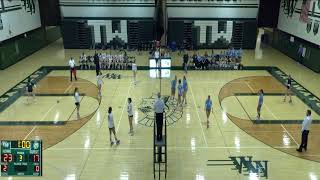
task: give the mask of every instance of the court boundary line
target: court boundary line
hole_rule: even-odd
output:
[[[51,112],[53,108],[58,104],[56,103],[57,104],[53,104],[43,116],[40,121],[40,122],[44,120],[45,118],[49,113],[50,112]],[[36,129],[37,125],[35,125],[29,133],[25,136],[23,140],[26,140],[32,132]]]
[[[191,82],[189,81],[191,93],[192,95],[193,101],[196,111],[198,119],[201,129],[202,133],[205,143],[205,144],[208,148],[208,145],[206,137],[202,126],[202,122],[199,114],[196,102],[193,92]]]
[[[100,125],[99,130],[97,132],[92,144],[92,146],[94,146],[98,137],[99,132],[100,134],[101,128],[102,128],[105,121],[104,122],[105,117],[106,119],[107,113],[105,113],[101,121],[102,121]],[[84,162],[83,166],[80,171],[79,175],[78,176],[80,180],[81,178],[81,176],[88,160],[90,155],[90,154],[89,152]],[[119,87],[119,83],[116,87],[115,92],[114,90],[112,98],[113,96],[114,98],[116,91],[117,93],[117,91]],[[99,109],[100,110],[102,98],[101,97],[99,106],[97,110]],[[113,97],[111,100],[111,104],[113,100]],[[96,110],[95,113],[97,112]],[[89,150],[91,150],[90,148]]]
[[[295,139],[293,137],[287,130],[283,125],[284,124],[280,124],[281,126],[284,130],[289,136],[297,146],[299,145]],[[280,120],[279,119],[270,109],[266,103],[264,103],[266,108],[269,113],[271,113],[271,114],[276,120]],[[253,92],[253,88],[249,85],[250,84],[246,82],[247,86],[249,87],[252,92]]]
[[[227,145],[227,144],[224,134],[222,133],[226,131],[222,131],[222,130],[217,119],[216,118],[217,126],[220,132],[223,139],[223,142],[226,147]],[[230,157],[232,153],[231,154],[230,148],[227,148],[227,151],[229,154]],[[238,179],[240,179],[240,174],[237,174]],[[240,148],[238,147],[233,147],[238,150]],[[224,109],[219,109],[222,110],[221,113],[224,113],[223,110]],[[215,118],[214,112],[212,112],[212,113]],[[227,117],[229,120],[231,119],[227,116]],[[221,108],[221,106],[219,107]]]
[[[70,119],[76,110],[77,108],[76,106],[71,113],[66,121],[66,122],[70,120]],[[80,102],[80,106],[81,104],[81,103],[85,96],[82,96]],[[80,112],[79,113],[80,115]]]
[[[281,124],[281,126],[290,137],[291,138],[292,138],[296,145],[299,146],[299,145],[296,140],[295,140],[291,134],[292,133],[289,133],[287,129],[282,125],[284,124]]]
[[[241,102],[235,94],[234,96],[237,100],[244,111],[245,113],[248,117],[251,122],[252,120],[248,113]]]
[[[132,83],[130,81],[130,83],[127,93],[126,97],[124,101],[122,110],[119,121],[117,127],[115,131],[117,132],[115,133],[118,133],[118,129],[119,130],[123,115],[125,107],[126,107],[126,104],[127,100],[129,97],[130,92],[132,87]]]
[[[43,121],[48,114],[48,113],[52,111],[52,109],[59,103],[56,103],[52,105],[52,107],[48,110],[40,121],[40,122]],[[35,130],[38,125],[35,125],[29,133],[25,136],[24,140],[26,140],[31,133]],[[72,82],[65,90],[64,92],[68,92],[66,91],[69,90],[72,84]],[[76,109],[74,109],[69,117],[66,121],[68,121],[75,110]],[[61,100],[61,97],[59,97],[59,100]],[[83,99],[82,97],[81,101]]]
[[[275,149],[279,150],[279,151],[300,159],[306,160],[319,163],[319,161],[315,159],[305,158],[309,156],[306,155],[306,157],[292,153],[289,152],[283,149],[279,149],[275,148]],[[257,140],[263,143],[268,146],[273,147],[275,147],[266,142],[257,138],[254,138]],[[243,131],[250,135],[249,133],[238,125],[236,124],[238,127],[239,128]],[[297,97],[305,103],[306,103],[298,94]],[[284,84],[282,83],[281,83],[282,81],[275,77],[275,75],[272,76],[277,80],[281,82],[279,83]],[[279,69],[275,67],[271,67],[271,69],[270,71],[269,69],[270,74],[272,74],[272,72],[270,72],[272,69],[273,68],[278,69],[279,71]],[[311,95],[313,95],[312,93],[303,87],[307,92],[307,93],[311,93]],[[235,80],[244,79],[242,78],[238,78]],[[221,105],[221,101],[222,103],[221,99],[219,99],[220,101],[220,107]],[[221,91],[220,89],[219,96],[221,95]],[[319,157],[319,155],[312,155],[315,156]],[[308,106],[310,105],[308,104],[307,104]],[[317,98],[316,95],[315,97]],[[313,108],[312,110],[314,110]],[[251,137],[253,137],[252,135]]]
[[[92,148],[90,147],[86,148],[82,147],[76,148],[78,147],[71,147],[69,148],[50,148],[45,150],[48,151],[54,151],[73,150],[105,150],[109,149],[116,150],[153,150],[153,148],[151,147],[96,147]],[[255,146],[249,147],[251,146],[244,146],[246,147],[241,147],[241,149],[272,149],[274,150],[275,148],[282,149],[294,149],[297,147],[295,146]],[[201,146],[199,147],[194,148],[197,149],[239,149],[239,147],[233,146],[219,146],[213,147],[207,146],[209,147]],[[184,147],[172,146],[168,146],[168,149],[173,149],[188,150],[192,151],[192,147]]]
[[[294,119],[290,118],[284,118],[275,117],[274,113],[271,112],[270,108],[267,109],[274,118],[275,119],[267,119],[257,120],[249,119],[252,120],[255,124],[301,124],[303,120],[302,120],[298,118]],[[230,96],[224,99],[224,102],[229,102],[231,101],[233,96],[238,99],[241,103],[241,100],[237,97],[244,97],[241,95],[239,96],[239,94],[235,94],[232,96]],[[286,115],[288,114],[293,115],[301,115],[301,113],[297,112],[285,111],[281,111],[280,115]],[[313,124],[320,124],[320,117],[318,118],[313,119]],[[276,122],[277,121],[291,121],[290,123],[272,123],[272,121]],[[309,106],[303,102],[303,101],[298,98],[299,103],[307,107]],[[318,116],[319,116],[318,114],[311,109],[311,111],[315,113],[317,117]],[[252,97],[255,95],[249,95],[246,97]],[[276,97],[281,96],[279,95],[277,96],[273,96]],[[265,104],[267,108],[266,102],[263,104]],[[296,121],[293,123],[291,122],[294,121]],[[266,96],[265,93],[264,96]],[[230,100],[227,99],[229,98]]]
[[[255,92],[253,88],[249,85],[249,83],[245,81],[246,84],[252,92],[253,94]]]
[[[284,124],[280,124],[281,126],[284,130],[294,142],[297,146],[299,145],[295,139],[293,137],[287,130],[283,125]],[[268,111],[269,111],[274,118],[278,120],[278,117],[276,116],[275,115],[270,109],[267,105],[266,103],[265,106],[267,110]]]

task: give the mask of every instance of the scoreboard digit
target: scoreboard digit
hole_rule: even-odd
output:
[[[19,140],[15,141],[7,140],[0,140],[0,147],[1,159],[0,163],[1,167],[1,176],[42,176],[42,140]]]

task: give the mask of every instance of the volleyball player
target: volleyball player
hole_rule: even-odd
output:
[[[181,83],[181,79],[179,79],[178,84],[178,103],[180,106],[181,102],[181,97],[183,94],[183,89],[184,91],[182,84]]]
[[[182,103],[188,104],[187,103],[186,96],[188,89],[188,85],[185,75],[183,78],[183,84],[182,82],[183,90],[183,98]]]
[[[160,49],[159,47],[159,49],[157,48],[154,53],[154,57],[156,62],[156,66],[157,68],[159,63],[160,64],[159,62],[160,58],[160,51],[159,53]]]
[[[287,80],[286,89],[287,87],[285,94],[283,102],[287,102],[286,101],[287,96],[289,96],[289,103],[292,103],[291,90],[292,83],[292,79],[290,75],[289,75]]]
[[[28,97],[27,98],[27,102],[29,105],[29,99],[32,95],[34,101],[35,99],[35,93],[33,91],[35,87],[36,89],[36,86],[33,82],[32,84],[31,80],[29,76],[26,88],[26,92]]]
[[[104,83],[102,79],[102,75],[101,71],[100,71],[97,77],[97,83],[99,96],[101,99],[102,95],[101,91],[102,87],[102,83],[103,85]]]
[[[108,69],[110,70],[112,67],[112,63],[113,59],[112,61],[112,55],[110,54],[108,54],[108,59],[107,57],[108,61]]]
[[[86,59],[86,56],[84,52],[80,55],[80,57],[79,62],[81,70],[84,69],[85,69],[85,65],[86,61],[85,63]]]
[[[134,85],[136,85],[136,81],[137,69],[137,65],[134,63],[132,63],[132,68],[134,80]]]
[[[134,135],[133,128],[133,123],[132,125],[133,118],[133,114],[132,99],[130,98],[128,98],[128,102],[127,109],[129,122],[130,130],[128,134],[130,134],[132,136]]]
[[[108,112],[108,124],[110,139],[110,145],[112,146],[114,143],[114,141],[112,141],[112,132],[114,135],[114,137],[117,145],[120,144],[120,140],[118,139],[116,135],[114,123],[112,111],[112,107],[109,107]]]
[[[175,97],[176,88],[177,80],[177,76],[175,76],[175,77],[171,82],[171,96],[173,100]]]
[[[258,93],[259,96],[257,110],[257,120],[260,120],[261,112],[261,108],[263,104],[264,97],[264,93],[263,89],[260,89]]]
[[[208,95],[208,97],[206,101],[205,102],[205,109],[207,117],[207,128],[209,128],[209,120],[210,114],[212,110],[212,100],[210,99],[210,95]]]
[[[80,97],[78,89],[78,87],[76,87],[74,91],[75,105],[76,105],[77,113],[78,118],[80,115],[79,116],[80,104]]]

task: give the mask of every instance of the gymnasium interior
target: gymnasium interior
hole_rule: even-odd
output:
[[[165,180],[254,180],[263,179],[280,180],[291,179],[320,180],[320,31],[320,0],[0,0],[0,126],[1,180]]]

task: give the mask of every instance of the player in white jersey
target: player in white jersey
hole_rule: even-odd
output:
[[[129,123],[130,129],[129,133],[132,137],[134,135],[133,128],[133,122],[132,124],[133,118],[133,112],[132,99],[130,98],[128,98],[128,103],[127,108]]]
[[[101,69],[106,69],[106,53],[102,53],[101,57],[102,57]]]
[[[99,96],[101,99],[102,95],[101,91],[102,87],[102,83],[103,85],[104,83],[102,79],[102,75],[101,71],[100,71],[97,77],[97,83]]]
[[[107,65],[107,69],[110,69],[111,68],[112,58],[112,57],[109,53],[107,56],[107,63],[108,61]]]
[[[75,105],[76,105],[77,113],[78,118],[80,115],[79,116],[80,106],[80,95],[78,89],[78,87],[76,87],[74,91]]]
[[[117,138],[115,128],[113,117],[112,111],[112,107],[109,107],[108,112],[108,124],[110,139],[110,145],[112,146],[114,143],[114,141],[112,141],[112,134],[114,134],[114,137],[117,145],[120,144],[120,140]]]
[[[123,54],[121,54],[119,55],[120,69],[123,69],[124,65],[124,61]]]

